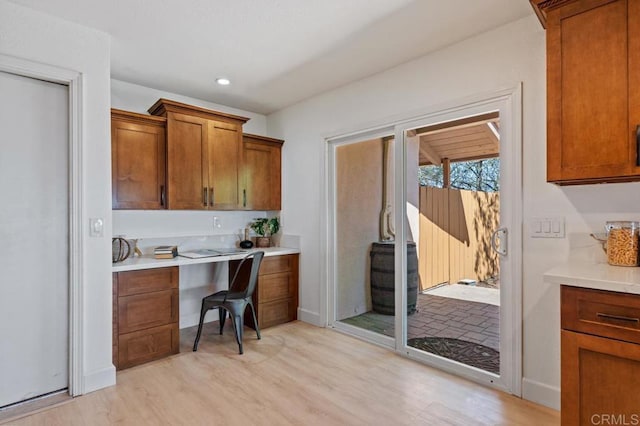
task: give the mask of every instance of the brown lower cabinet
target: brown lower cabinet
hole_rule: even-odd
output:
[[[296,320],[298,304],[298,276],[299,254],[284,255],[264,257],[260,269],[257,286],[253,296],[253,302],[256,309],[258,324],[261,329]],[[245,313],[245,324],[250,327],[256,328],[249,309]],[[230,265],[230,279],[237,267],[239,261],[232,261]],[[240,273],[248,275],[249,271],[249,264]]]
[[[113,362],[117,369],[124,369],[173,354],[179,353],[179,312],[178,267],[169,267],[136,271],[118,272],[113,274]]]
[[[640,295],[635,295],[565,286],[561,287],[561,351],[561,413],[562,425],[640,424]]]

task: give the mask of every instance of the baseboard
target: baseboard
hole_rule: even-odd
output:
[[[307,309],[298,308],[297,313],[297,319],[304,322],[320,327],[324,327],[325,326],[321,321],[319,313],[306,310]]]
[[[199,319],[200,313],[194,313],[182,316],[181,314],[179,321],[179,328],[181,329],[199,325]],[[215,321],[218,321],[218,314],[217,309],[211,309],[205,316],[204,322],[207,323]]]
[[[560,389],[549,385],[525,378],[523,378],[522,385],[522,395],[524,399],[543,405],[556,410],[560,410]]]
[[[83,394],[91,392],[104,388],[115,385],[116,383],[116,368],[112,365],[110,366],[84,375],[84,379]]]

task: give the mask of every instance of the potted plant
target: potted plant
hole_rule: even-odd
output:
[[[262,248],[266,247],[270,247],[271,243],[271,236],[275,234],[279,231],[280,227],[279,220],[276,216],[272,218],[258,218],[254,219],[250,226],[257,235],[256,240],[256,247]]]

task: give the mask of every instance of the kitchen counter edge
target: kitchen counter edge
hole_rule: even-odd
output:
[[[631,267],[613,266],[606,263],[577,262],[569,262],[557,266],[544,273],[544,281],[549,283],[601,290],[635,294],[640,294],[640,267]]]
[[[130,258],[122,262],[113,264],[112,268],[112,272],[118,272],[159,268],[176,266],[191,265],[209,263],[222,262],[244,258],[248,253],[241,253],[239,254],[192,259],[179,256],[173,259],[156,259],[151,256],[146,256]],[[251,252],[260,250],[265,252],[265,257],[293,254],[300,254],[300,249],[277,247],[269,247],[271,248],[256,249],[248,250]]]

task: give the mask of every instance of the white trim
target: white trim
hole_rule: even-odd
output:
[[[335,292],[337,279],[335,267],[337,263],[336,236],[336,226],[335,219],[337,214],[336,193],[336,180],[335,155],[337,147],[379,138],[393,134],[393,126],[376,126],[376,127],[358,132],[354,132],[331,139],[323,140],[324,170],[326,178],[324,182],[324,198],[325,214],[321,216],[321,227],[326,233],[323,242],[324,255],[322,259],[324,263],[321,267],[322,274],[321,281],[324,285],[320,290],[320,309],[322,325],[332,327],[338,323],[336,305],[337,301]]]
[[[84,377],[84,392],[82,393],[87,393],[102,389],[116,384],[116,374],[115,367],[112,365],[102,369],[87,373]]]
[[[399,352],[410,358],[421,362],[438,369],[464,378],[483,385],[500,390],[504,392],[511,393],[509,389],[501,382],[499,376],[465,364],[424,352],[414,348],[407,346],[405,350]]]
[[[527,400],[543,405],[556,410],[560,410],[560,404],[561,396],[559,387],[555,387],[529,379],[523,378],[522,397]]]
[[[338,321],[337,320],[332,328],[337,331],[376,345],[388,349],[394,350],[395,346],[395,339],[392,337],[358,327]]]
[[[65,85],[69,86],[69,177],[70,181],[69,206],[69,242],[70,246],[69,287],[69,393],[72,397],[85,393],[85,380],[83,368],[84,341],[83,328],[83,239],[84,231],[82,227],[83,208],[82,191],[83,186],[82,149],[84,140],[82,124],[83,120],[82,113],[83,109],[82,74],[78,72],[14,57],[0,54],[0,71]]]
[[[327,325],[321,321],[321,316],[319,313],[310,311],[302,308],[298,308],[298,317],[297,315],[298,320],[317,326],[321,327],[325,327]]]

